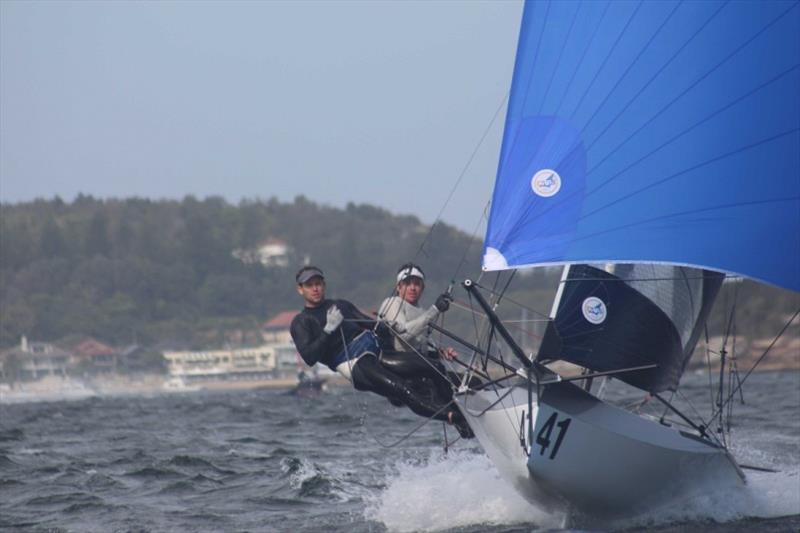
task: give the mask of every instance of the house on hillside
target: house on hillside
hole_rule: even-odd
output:
[[[290,328],[292,320],[297,313],[296,311],[283,311],[273,317],[262,325],[262,337],[265,343],[271,343],[280,344],[292,342]]]
[[[126,373],[162,373],[166,372],[166,361],[161,352],[153,348],[149,348],[134,344],[121,348],[118,357],[118,369]]]
[[[0,352],[0,377],[4,381],[10,382],[21,381],[33,381],[50,376],[67,377],[71,364],[71,353],[49,343],[39,342],[28,342],[27,338],[23,336],[19,346]]]
[[[72,350],[75,364],[81,373],[86,374],[108,374],[115,373],[117,369],[119,353],[116,349],[93,338],[86,338],[78,344]]]
[[[289,267],[289,256],[292,250],[287,243],[279,239],[273,238],[269,238],[252,248],[244,249],[237,249],[232,252],[232,256],[246,264],[254,264],[259,263],[266,267]]]

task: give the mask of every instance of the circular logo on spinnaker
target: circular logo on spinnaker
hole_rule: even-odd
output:
[[[558,193],[561,187],[561,179],[558,173],[551,169],[542,169],[535,173],[531,181],[531,186],[534,193],[542,197],[551,197]]]
[[[586,320],[593,324],[599,324],[605,321],[607,314],[607,307],[601,299],[592,296],[585,299],[582,305],[582,313]]]

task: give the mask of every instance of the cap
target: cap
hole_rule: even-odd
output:
[[[315,267],[304,267],[297,273],[296,278],[296,282],[299,284],[303,284],[315,277],[319,277],[324,279],[324,274],[319,268]]]
[[[410,266],[402,269],[398,274],[397,279],[398,283],[403,281],[410,277],[416,277],[424,281],[424,275],[418,267],[414,266]]]

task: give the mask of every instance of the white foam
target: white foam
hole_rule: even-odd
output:
[[[615,528],[624,528],[650,526],[679,522],[707,520],[722,523],[750,517],[761,518],[772,518],[800,514],[800,469],[795,465],[777,473],[747,471],[747,482],[746,486],[721,488],[711,480],[703,487],[681,499],[661,508],[652,510],[644,514],[615,521],[611,526]]]
[[[775,474],[758,472],[748,475],[748,490],[751,501],[755,504],[750,512],[750,516],[767,517],[773,517],[800,514],[800,470],[796,469],[792,471],[786,471]]]
[[[502,479],[487,457],[467,451],[450,452],[447,456],[437,449],[421,462],[400,462],[396,464],[384,490],[367,498],[366,518],[381,522],[392,532],[435,531],[483,524],[490,525],[526,524],[540,528],[564,528],[571,520],[563,515],[549,513],[530,504]],[[615,520],[602,525],[611,529],[654,526],[678,522],[711,520],[722,523],[749,517],[772,518],[800,513],[800,467],[794,464],[782,466],[780,473],[747,472],[748,483],[744,486],[721,489],[710,480],[707,486],[681,500],[643,514]]]
[[[562,527],[565,517],[549,514],[533,506],[525,500],[509,485],[501,479],[497,471],[486,456],[466,451],[452,451],[446,456],[439,450],[431,452],[428,458],[420,463],[401,462],[394,466],[392,478],[386,481],[387,487],[367,504],[366,518],[384,523],[388,530],[397,532],[418,531],[435,531],[479,524],[496,525],[527,523],[547,528]]]

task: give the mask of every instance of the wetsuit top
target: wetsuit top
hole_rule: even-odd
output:
[[[410,303],[397,296],[393,296],[383,301],[378,312],[378,316],[396,330],[401,337],[417,350],[423,353],[436,349],[428,337],[428,324],[436,319],[440,313],[435,306],[425,309]],[[406,349],[399,339],[395,339],[395,349],[399,351],[405,351]]]
[[[312,366],[318,362],[325,364],[334,371],[333,360],[343,349],[342,333],[344,333],[345,342],[349,343],[359,334],[366,329],[372,329],[375,325],[373,319],[362,313],[351,302],[344,300],[331,300],[325,299],[319,306],[312,308],[306,307],[293,318],[290,328],[290,333],[297,349],[306,364]],[[327,320],[327,311],[334,304],[338,306],[344,318],[342,325],[330,334],[325,333],[323,328]],[[370,322],[360,322],[364,320]]]

